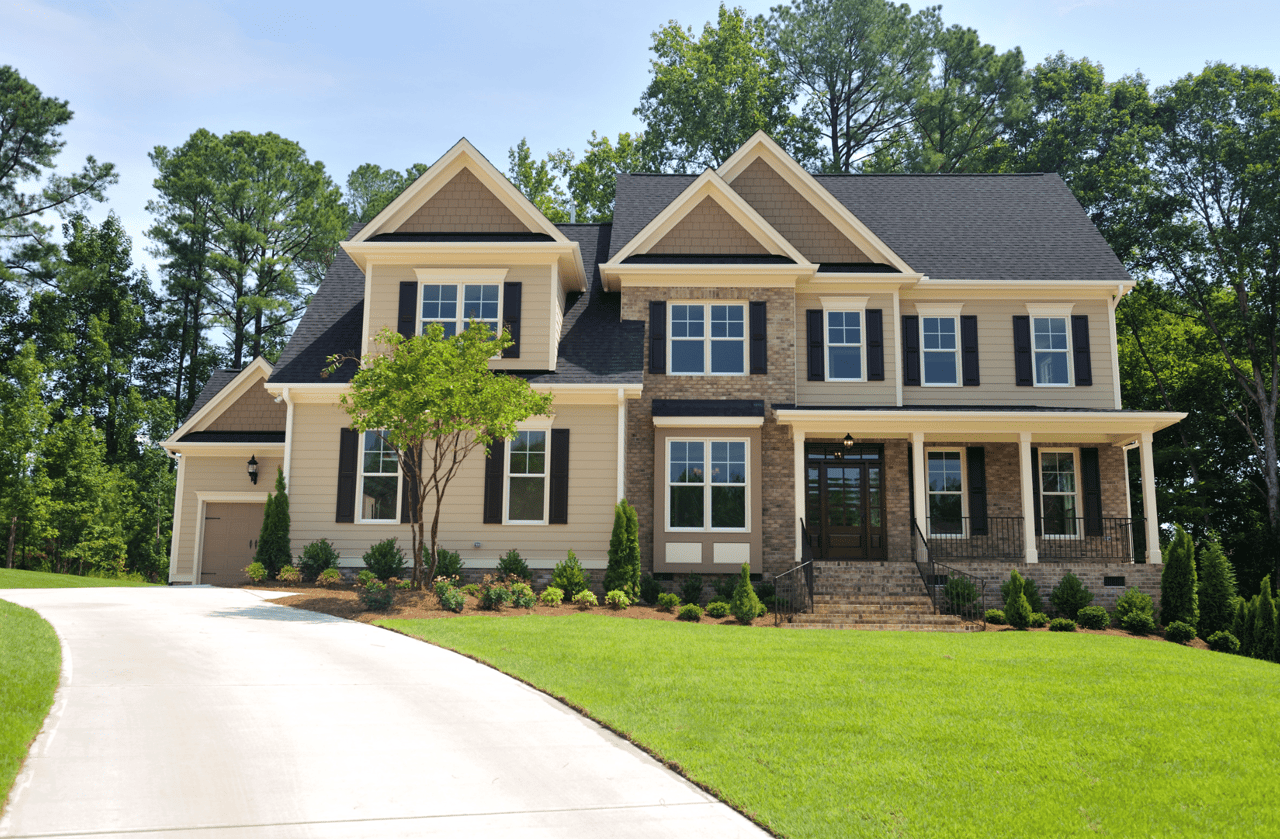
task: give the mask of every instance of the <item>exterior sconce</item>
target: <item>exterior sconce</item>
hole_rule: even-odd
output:
[[[848,432],[843,439],[843,446],[845,451],[847,452],[851,450],[855,442],[853,437]]]
[[[247,464],[247,471],[252,483],[256,486],[258,479],[258,463],[255,456],[252,454]]]

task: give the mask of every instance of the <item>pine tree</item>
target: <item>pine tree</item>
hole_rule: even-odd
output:
[[[1198,626],[1200,614],[1198,600],[1196,568],[1194,558],[1194,546],[1190,535],[1179,526],[1175,526],[1175,536],[1167,550],[1161,581],[1161,622],[1166,626],[1176,621],[1180,621],[1194,627]]]
[[[1230,631],[1239,641],[1239,654],[1247,656],[1245,645],[1248,623],[1248,616],[1247,601],[1242,597],[1235,597],[1232,602],[1232,621]]]
[[[292,564],[290,536],[291,522],[288,500],[282,469],[278,468],[274,494],[269,494],[264,512],[263,523],[254,560],[262,564],[267,570],[270,578],[274,579],[280,570],[286,565]]]
[[[1240,643],[1240,654],[1247,657],[1254,657],[1253,640],[1253,635],[1257,602],[1256,594],[1252,599],[1242,601],[1238,618],[1238,622],[1241,628]]]
[[[605,575],[604,586],[606,591],[620,590],[633,600],[639,600],[640,556],[638,541],[638,517],[634,509],[625,498],[615,506],[615,516],[608,554],[608,563]]]
[[[740,576],[730,604],[730,612],[741,624],[748,625],[759,615],[760,602],[751,583],[749,563],[744,563],[741,569]]]
[[[1198,599],[1200,610],[1200,621],[1198,625],[1198,634],[1205,639],[1217,631],[1231,631],[1234,617],[1234,599],[1237,593],[1235,572],[1216,539],[1209,539],[1203,545],[1200,552]]]
[[[1005,614],[1008,624],[1017,629],[1024,630],[1030,625],[1031,609],[1023,590],[1024,579],[1014,569],[1011,573],[1008,588],[1008,593],[1005,605]]]
[[[1271,588],[1271,579],[1269,575],[1263,579],[1254,617],[1254,626],[1252,635],[1253,657],[1265,660],[1275,660],[1276,632],[1276,607]]]

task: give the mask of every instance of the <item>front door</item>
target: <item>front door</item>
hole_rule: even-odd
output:
[[[818,518],[816,553],[820,559],[837,560],[869,560],[885,558],[886,550],[883,501],[883,463],[849,460],[821,462],[817,467],[817,510],[811,510]]]

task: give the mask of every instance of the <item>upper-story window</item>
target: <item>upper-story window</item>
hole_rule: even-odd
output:
[[[421,288],[422,298],[422,333],[432,323],[441,323],[447,336],[454,336],[465,330],[470,320],[476,320],[486,324],[496,336],[500,331],[500,304],[501,284],[423,284]]]
[[[960,311],[963,304],[949,303],[916,303],[920,332],[921,384],[925,386],[960,386]]]
[[[826,321],[827,365],[826,378],[830,381],[861,381],[865,379],[863,361],[864,338],[862,318],[863,311],[826,311]]]
[[[745,303],[720,304],[673,303],[668,306],[669,314],[669,373],[682,374],[745,375],[746,342]]]
[[[360,504],[360,522],[393,522],[397,520],[397,508],[399,496],[399,474],[398,459],[394,450],[379,431],[365,431],[363,437],[363,449],[360,474],[361,497]]]
[[[1033,367],[1036,385],[1069,385],[1069,336],[1066,317],[1032,317]]]

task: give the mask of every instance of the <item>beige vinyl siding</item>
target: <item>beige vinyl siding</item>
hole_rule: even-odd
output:
[[[469,568],[495,567],[500,554],[516,548],[533,568],[552,568],[572,548],[586,567],[605,567],[616,499],[617,408],[610,406],[564,406],[556,410],[553,428],[570,428],[569,524],[565,525],[482,525],[484,474],[484,452],[472,452],[447,490],[440,526],[440,545],[459,552]],[[395,536],[409,555],[412,529],[408,524],[375,525],[335,523],[339,430],[350,425],[346,412],[338,405],[296,404],[290,497],[293,549],[297,555],[305,545],[319,538],[329,538],[341,555],[343,567],[362,567],[361,557],[372,543]],[[434,499],[428,495],[425,515],[428,525],[434,512]]]
[[[285,430],[287,410],[285,405],[277,402],[263,387],[263,380],[259,379],[242,395],[202,430],[215,431],[256,431],[265,432]]]
[[[895,340],[894,303],[892,294],[857,294],[853,292],[834,292],[830,294],[797,294],[796,299],[796,384],[797,404],[804,406],[884,406],[891,407],[896,405],[896,377],[900,376],[900,359]],[[847,382],[808,381],[808,357],[807,310],[821,309],[823,296],[835,297],[868,296],[866,309],[882,309],[885,374],[885,381]]]
[[[259,465],[259,483],[255,486],[249,479],[246,465],[249,458],[242,454],[223,456],[198,456],[188,453],[183,456],[184,463],[183,494],[178,512],[181,519],[171,579],[192,580],[195,573],[195,560],[202,529],[202,512],[197,492],[235,493],[267,493],[273,490],[277,468],[282,465],[282,457],[254,453]]]
[[[496,359],[490,364],[493,369],[549,369],[554,361],[553,347],[558,343],[558,326],[554,334],[552,313],[560,310],[561,305],[553,291],[558,285],[550,266],[514,266],[506,272],[505,281],[522,283],[520,358]],[[369,335],[371,341],[383,327],[396,331],[398,321],[399,287],[401,282],[419,282],[413,266],[390,266],[378,265],[373,268],[373,280],[370,294]],[[485,266],[466,266],[469,270]],[[449,269],[434,265],[429,268]],[[506,268],[495,264],[493,268]]]
[[[1115,384],[1112,373],[1109,320],[1111,316],[1106,301],[1085,301],[1074,304],[1070,314],[1089,316],[1091,364],[1093,385],[1061,387],[1020,387],[1016,385],[1012,320],[1014,316],[1028,314],[1025,303],[1013,300],[983,300],[965,302],[959,314],[977,316],[981,385],[977,387],[903,387],[904,405],[1015,405],[1111,409],[1115,406]],[[914,302],[904,300],[901,307],[903,316],[916,314]],[[1068,361],[1074,381],[1074,359],[1069,357]]]
[[[690,254],[738,254],[761,255],[770,253],[714,199],[708,196],[689,212],[664,235],[660,240],[647,250],[648,254],[663,255]]]

